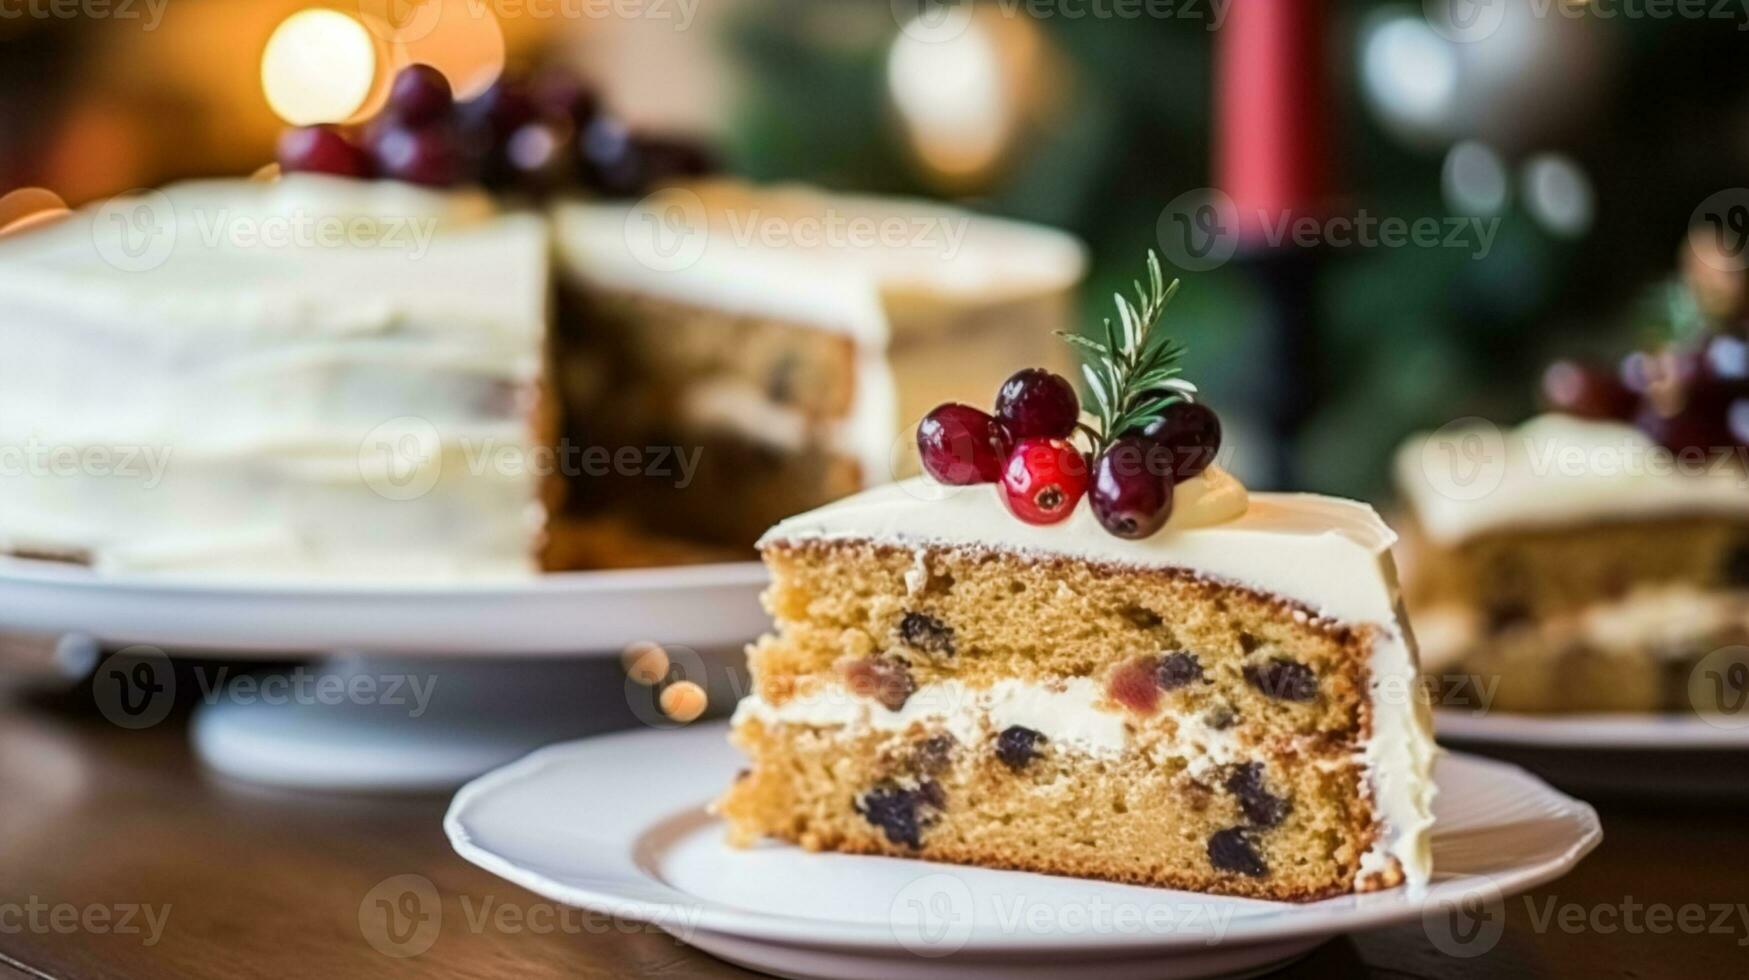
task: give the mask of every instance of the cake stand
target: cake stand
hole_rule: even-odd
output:
[[[306,581],[219,581],[95,573],[78,565],[0,558],[0,628],[76,638],[69,646],[115,650],[95,666],[92,695],[102,713],[114,723],[135,729],[158,723],[178,702],[197,699],[191,733],[197,755],[214,771],[247,781],[303,789],[406,792],[446,789],[552,741],[627,727],[672,725],[657,707],[655,689],[626,679],[617,657],[630,644],[653,641],[668,650],[671,678],[693,680],[709,689],[713,703],[729,703],[740,694],[739,647],[767,625],[757,599],[767,577],[758,563],[549,574],[525,581],[451,584],[337,584]],[[277,660],[316,655],[316,665],[260,675],[224,667],[175,668],[170,657],[190,654]]]

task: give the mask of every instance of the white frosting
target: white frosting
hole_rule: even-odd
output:
[[[0,242],[0,314],[7,352],[0,360],[0,548],[84,552],[100,568],[356,578],[443,578],[533,574],[532,551],[542,522],[534,472],[490,466],[491,447],[530,459],[527,409],[541,371],[547,316],[547,234],[538,216],[496,216],[480,194],[441,194],[400,184],[297,175],[275,182],[197,181],[83,210],[58,223]],[[399,418],[421,463],[415,473],[387,473],[373,438]]]
[[[1551,413],[1504,431],[1485,421],[1457,424],[1410,439],[1399,449],[1396,459],[1397,483],[1427,536],[1444,545],[1494,531],[1697,513],[1749,516],[1749,480],[1733,454],[1679,457],[1658,446],[1637,429],[1621,423],[1592,421]]]
[[[1314,495],[1252,494],[1216,468],[1204,476],[1180,486],[1184,510],[1163,532],[1139,541],[1116,538],[1099,526],[1085,500],[1068,520],[1048,527],[1023,523],[1007,511],[994,486],[944,487],[922,477],[879,488],[780,523],[763,538],[760,545],[813,540],[867,541],[918,548],[930,546],[993,548],[1025,555],[1062,556],[1134,567],[1174,567],[1297,601],[1320,615],[1346,624],[1373,626],[1376,639],[1370,663],[1373,731],[1363,753],[1383,831],[1362,862],[1362,876],[1385,871],[1395,858],[1412,888],[1424,887],[1431,870],[1431,767],[1435,752],[1429,707],[1420,685],[1413,640],[1401,616],[1397,581],[1389,550],[1396,537],[1370,507],[1359,503]],[[1070,741],[1109,749],[1111,743],[1087,736],[1094,695],[1086,691],[1071,704],[1051,700],[1028,727],[1071,732]],[[878,709],[865,706],[852,720],[880,725]],[[1218,743],[1205,735],[1198,746],[1218,753]],[[770,710],[755,703],[742,709],[750,713]]]

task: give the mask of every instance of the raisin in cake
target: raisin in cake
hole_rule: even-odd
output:
[[[1536,712],[1708,710],[1718,692],[1707,684],[1692,684],[1697,664],[1713,652],[1749,643],[1749,483],[1733,453],[1674,454],[1628,423],[1550,413],[1505,431],[1483,422],[1416,437],[1405,444],[1397,459],[1398,484],[1407,507],[1405,587],[1429,671],[1440,674],[1455,706]]]
[[[1165,530],[1134,540],[1113,536],[1084,501],[1058,524],[1022,523],[990,485],[947,488],[921,477],[874,490],[776,525],[759,544],[774,581],[765,599],[777,628],[750,650],[755,689],[736,710],[732,736],[751,763],[717,805],[737,843],[773,836],[814,850],[893,855],[1295,901],[1425,882],[1429,869],[1431,729],[1388,550],[1395,537],[1365,504],[1308,495],[1252,494],[1216,466],[1179,483]]]

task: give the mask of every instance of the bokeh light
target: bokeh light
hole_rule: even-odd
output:
[[[355,114],[370,95],[377,72],[377,53],[371,34],[360,21],[334,10],[314,9],[297,12],[281,23],[269,38],[261,60],[261,78],[267,101],[277,115],[295,126],[344,121]]]

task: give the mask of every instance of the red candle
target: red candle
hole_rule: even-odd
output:
[[[1249,246],[1266,243],[1293,218],[1313,211],[1327,198],[1331,178],[1328,116],[1329,96],[1326,57],[1326,3],[1322,0],[1237,0],[1218,36],[1216,84],[1216,172],[1219,186],[1238,206],[1241,241]]]

